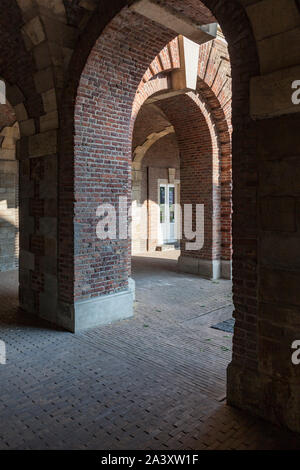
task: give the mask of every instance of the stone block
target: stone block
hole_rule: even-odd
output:
[[[62,29],[62,43],[64,48],[66,48],[74,50],[78,37],[79,31],[74,28],[68,25],[64,25]]]
[[[140,0],[133,3],[131,7],[133,11],[147,18],[164,26],[167,25],[169,29],[185,37],[198,44],[202,44],[206,42],[210,41],[216,37],[217,29],[216,24],[212,23],[203,27],[193,22],[185,16],[168,7],[151,0]]]
[[[52,64],[52,60],[51,56],[47,42],[43,42],[34,48],[33,52],[34,56],[35,63],[38,70],[41,70],[51,66]]]
[[[55,42],[51,41],[49,41],[49,48],[52,62],[55,67],[62,67],[64,63],[63,53],[63,49],[61,45]]]
[[[47,131],[49,130],[58,129],[59,126],[58,115],[57,111],[52,111],[43,116],[41,116],[40,121],[40,130],[42,133]]]
[[[53,217],[41,217],[39,221],[40,228],[39,230],[40,234],[51,238],[51,237],[55,238],[57,234],[57,218]]]
[[[88,300],[79,301],[72,305],[59,304],[59,307],[57,320],[58,324],[73,332],[77,332],[102,325],[106,325],[114,322],[132,317],[134,313],[135,287],[135,282],[131,279],[129,279],[129,285],[127,289],[122,292],[102,296]]]
[[[44,256],[40,258],[40,271],[44,273],[45,274],[47,273],[56,276],[57,274],[57,258],[55,258],[52,256]]]
[[[49,293],[53,295],[55,297],[57,297],[58,293],[58,281],[57,276],[49,274],[50,273],[45,273],[44,278],[44,289],[45,293]]]
[[[263,40],[258,42],[258,51],[260,59],[261,69],[261,74],[267,74],[290,67],[300,63],[300,51],[298,46],[300,41],[300,26],[297,27],[274,36],[269,37]],[[299,13],[297,13],[297,18],[299,17]],[[275,50],[277,54],[273,54]]]
[[[256,40],[259,41],[269,37],[278,35],[286,31],[291,30],[299,26],[299,14],[297,10],[295,2],[291,2],[290,0],[264,0],[259,2],[255,2],[247,7],[247,13],[250,19]],[[281,13],[284,9],[284,15]]]
[[[255,119],[263,119],[286,114],[299,113],[300,109],[300,105],[295,105],[292,101],[292,95],[295,90],[291,88],[294,81],[299,79],[300,73],[300,67],[297,66],[292,68],[287,68],[265,75],[252,78],[250,85],[250,108],[251,116]]]
[[[65,47],[63,49],[63,65],[66,71],[68,68],[74,51],[73,50],[73,49]]]
[[[7,98],[9,102],[13,107],[20,103],[24,102],[25,99],[23,94],[19,87],[16,85],[11,86],[7,85],[6,88]]]
[[[221,278],[231,280],[232,278],[232,261],[222,260],[221,263]]]
[[[65,11],[64,2],[63,2],[56,0],[36,0],[37,3],[42,9],[43,7],[48,9],[55,15],[61,16],[61,15],[65,16]]]
[[[20,229],[24,234],[29,235],[33,234],[34,232],[34,217],[23,215],[23,213],[21,210],[20,217]]]
[[[19,163],[19,174],[21,178],[25,178],[29,179],[30,175],[30,161],[28,160],[24,160]]]
[[[28,136],[22,136],[19,141],[17,141],[16,149],[17,159],[22,160],[26,159],[29,157],[28,144]]]
[[[2,149],[7,150],[14,150],[15,152],[15,141],[10,137],[5,137],[2,144]]]
[[[290,232],[296,232],[296,202],[294,198],[290,197],[263,197],[260,204],[261,210],[261,225],[263,230],[273,231]]]
[[[35,309],[34,298],[33,292],[29,289],[23,288],[21,285],[19,291],[20,306],[25,312],[30,313],[35,313]]]
[[[293,157],[280,160],[264,161],[260,163],[260,195],[266,195],[295,196],[300,196],[300,157]]]
[[[260,158],[271,160],[280,159],[284,157],[295,156],[295,149],[300,149],[300,135],[299,131],[300,125],[300,115],[295,114],[291,116],[284,116],[271,119],[267,119],[259,122],[256,127],[257,137],[257,147],[256,151]]]
[[[32,9],[35,5],[35,4],[34,0],[16,0],[19,7],[23,12],[25,12]]]
[[[19,271],[19,282],[23,289],[29,289],[30,287],[30,273],[29,269],[27,269],[21,268]]]
[[[30,270],[34,270],[35,266],[35,255],[32,253],[21,249],[20,252],[19,262],[20,264],[20,269]]]
[[[278,304],[293,305],[300,306],[300,291],[299,287],[300,279],[300,272],[291,272],[284,270],[277,270],[265,267],[260,269],[260,297],[263,302],[267,303]]]
[[[0,160],[15,160],[16,156],[16,150],[14,149],[7,149],[1,148],[0,151]]]
[[[52,184],[57,181],[58,169],[58,167],[57,156],[53,155],[49,156],[48,156],[44,159],[45,175],[45,180],[53,181],[52,182]]]
[[[48,178],[49,179],[43,180],[41,181],[40,186],[40,196],[42,199],[49,200],[53,199],[52,200],[57,198],[58,190],[57,184],[57,180]]]
[[[178,263],[178,268],[180,271],[193,274],[198,275],[204,278],[211,279],[219,279],[221,276],[221,260],[205,260],[193,257],[184,256],[180,256]]]
[[[25,136],[29,136],[34,135],[36,131],[35,128],[35,124],[34,119],[30,119],[25,121],[20,122],[20,128],[21,134]]]
[[[56,323],[57,311],[57,302],[58,304],[57,296],[53,294],[55,293],[49,292],[44,292],[39,294],[39,317],[51,323]]]
[[[300,331],[300,323],[299,308],[295,306],[285,307],[281,305],[277,305],[265,303],[260,304],[259,314],[260,318],[268,320],[280,325],[285,325],[289,328]]]
[[[51,257],[56,258],[57,256],[57,242],[56,238],[53,238],[45,237],[45,253],[46,257]]]
[[[28,120],[28,115],[25,107],[23,103],[20,103],[14,107],[14,112],[15,110],[16,117],[19,122]]]
[[[56,198],[52,199],[47,198],[45,201],[44,205],[45,209],[44,208],[45,217],[55,217],[56,219],[58,212],[58,205],[57,200]]]
[[[56,130],[49,131],[32,136],[29,137],[29,153],[30,157],[39,157],[48,155],[55,154],[57,150],[57,134]]]
[[[39,71],[34,75],[34,79],[36,88],[37,93],[43,93],[48,91],[54,88],[55,87],[53,71],[52,66],[47,68]]]
[[[260,261],[262,265],[284,269],[288,269],[293,265],[293,269],[300,270],[300,238],[298,235],[294,235],[283,233],[276,233],[266,232],[261,234],[260,239]]]
[[[49,15],[43,17],[43,21],[47,38],[49,42],[55,42],[60,45],[62,45],[62,30],[64,25],[59,21]]]
[[[34,183],[33,181],[29,181],[28,182],[27,177],[24,181],[20,180],[20,186],[19,190],[20,194],[20,199],[34,198]]]
[[[55,111],[57,108],[56,92],[54,88],[52,89],[47,91],[43,93],[42,92],[42,96],[44,107],[44,109],[46,113],[50,113],[51,111]]]
[[[37,15],[36,17],[32,18],[23,28],[23,30],[29,38],[31,41],[33,45],[37,45],[44,41],[45,41],[46,38],[44,29],[40,19]]]

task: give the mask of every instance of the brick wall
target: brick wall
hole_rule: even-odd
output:
[[[126,194],[130,185],[130,172],[128,172],[128,161],[130,160],[131,134],[135,117],[144,99],[143,92],[138,104],[134,103],[132,112],[132,103],[138,86],[147,80],[140,81],[143,74],[150,62],[151,77],[167,69],[179,59],[176,39],[172,41],[169,47],[165,47],[172,37],[171,33],[141,16],[125,10],[109,24],[95,45],[83,72],[78,90],[75,114],[76,131],[75,142],[75,195],[77,202],[75,213],[75,238],[78,249],[78,255],[75,259],[75,273],[76,299],[80,299],[117,291],[126,288],[128,272],[125,267],[130,265],[129,241],[95,241],[95,233],[91,233],[90,225],[96,226],[97,220],[95,216],[98,205],[105,201],[117,205],[118,197]],[[220,209],[219,205],[220,194],[219,181],[212,192],[214,200],[207,202],[206,246],[200,255],[207,259],[220,258]],[[219,161],[217,154],[211,170],[210,181],[218,170]],[[143,39],[148,42],[145,48],[143,41],[135,42],[139,31],[143,31]],[[96,178],[103,181],[107,180],[108,188],[103,183],[101,188],[97,188]],[[126,128],[126,116],[132,113],[131,126]],[[160,60],[153,59],[161,49]],[[215,209],[214,218],[210,216],[214,204]],[[115,158],[119,158],[116,173]],[[100,69],[107,72],[100,77]],[[111,71],[110,64],[116,68]],[[90,251],[91,243],[95,247]],[[90,163],[86,165],[87,156]],[[85,211],[88,203],[89,210]],[[91,150],[87,151],[88,145]]]
[[[19,247],[19,234],[18,205],[18,163],[15,161],[4,161],[0,159],[0,271],[7,271],[17,269],[18,265]]]
[[[19,257],[19,223],[18,196],[19,178],[18,163],[16,160],[16,145],[20,135],[19,126],[16,120],[16,116],[11,105],[7,103],[6,105],[0,105],[0,271],[7,271],[17,269]]]
[[[133,101],[137,87],[146,68],[156,54],[172,37],[171,33],[158,27],[142,17],[129,11],[124,11],[112,21],[95,45],[83,72],[78,90],[75,117],[75,199],[75,237],[77,244],[75,262],[75,298],[80,299],[122,290],[127,287],[130,258],[130,240],[97,240],[95,230],[97,222],[96,209],[101,203],[108,202],[117,207],[119,196],[130,196],[131,178],[130,170],[131,152],[131,137],[130,120]]]

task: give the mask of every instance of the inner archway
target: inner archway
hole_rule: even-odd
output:
[[[0,272],[14,271],[18,269],[19,261],[19,217],[18,213],[19,209],[19,171],[17,159],[17,143],[20,137],[19,125],[14,110],[8,102],[5,104],[0,104],[0,238],[1,242],[0,247]]]
[[[229,203],[231,203],[231,180],[228,187],[222,183],[225,179],[221,172],[227,171],[231,176],[230,113],[226,121],[224,110],[230,108],[231,94],[229,87],[226,96],[224,109],[216,97],[230,79],[230,66],[222,63],[227,54],[226,44],[220,33],[219,38],[211,42],[210,47],[200,46],[195,57],[193,85],[196,91],[186,90],[184,78],[182,89],[174,89],[174,74],[185,73],[184,55],[191,57],[192,53],[189,48],[194,46],[177,37],[155,58],[145,74],[137,91],[133,107],[132,182],[132,276],[136,283],[136,315],[145,319],[151,337],[152,329],[160,326],[161,348],[165,348],[170,327],[178,342],[187,345],[185,364],[198,382],[200,391],[217,399],[226,395],[226,369],[231,359],[231,334],[233,330],[231,288],[230,275],[223,265],[224,233],[231,234],[231,213],[226,212],[227,218],[222,217],[222,190],[229,189]],[[187,344],[191,333],[200,350],[197,363],[188,359],[191,353]],[[169,65],[173,62],[171,56],[181,57],[175,70]],[[218,82],[219,90],[211,89],[207,83]],[[208,70],[215,69],[209,79],[204,71],[205,65]],[[209,378],[208,383],[199,379],[203,373]],[[213,97],[215,101],[206,101],[205,97]],[[223,151],[226,140],[228,155]],[[223,357],[218,356],[220,347],[223,352]],[[211,64],[207,57],[214,57]],[[223,139],[227,131],[228,140]],[[209,341],[212,347],[206,348]],[[189,67],[189,79],[192,72]],[[206,90],[203,97],[201,90]]]

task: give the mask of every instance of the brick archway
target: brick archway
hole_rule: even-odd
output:
[[[151,24],[146,24],[143,18],[126,9],[115,17],[95,44],[82,74],[78,90],[75,113],[75,159],[74,164],[76,186],[75,198],[82,203],[75,205],[75,227],[78,250],[78,257],[75,257],[74,276],[74,293],[76,301],[80,303],[86,299],[112,293],[127,292],[131,296],[128,277],[128,268],[130,261],[129,239],[113,243],[108,243],[95,240],[95,233],[88,235],[88,225],[97,226],[96,210],[100,203],[107,201],[117,206],[119,197],[128,196],[130,188],[131,137],[131,119],[132,105],[138,85],[145,70],[162,47],[172,39],[173,33],[167,30],[163,31]],[[84,205],[87,184],[90,188],[88,197],[90,209],[88,214]],[[90,185],[89,177],[103,181],[102,187],[97,188],[98,183]],[[86,149],[93,144],[94,150],[89,155],[88,171],[86,168],[87,158]],[[93,128],[88,126],[88,115],[94,122]],[[96,248],[91,252],[88,248],[92,240]],[[112,51],[119,51],[113,58],[113,68],[111,69]],[[133,54],[131,43],[136,45],[137,49]],[[61,256],[65,253],[62,244],[60,248]],[[64,295],[64,285],[61,285],[61,294]],[[66,288],[66,295],[70,296],[70,289]],[[106,73],[99,73],[101,68],[106,69]],[[104,272],[102,280],[97,273]],[[142,36],[137,43],[137,33]],[[153,40],[149,47],[149,35]],[[63,231],[68,228],[65,224]],[[81,276],[84,269],[85,276]],[[93,90],[97,90],[96,95]],[[65,186],[62,181],[64,191]]]
[[[196,204],[204,204],[204,247],[193,252],[187,249],[187,241],[184,236],[181,245],[181,255],[178,266],[185,271],[203,275],[212,278],[220,278],[221,272],[220,257],[221,253],[220,238],[220,200],[221,192],[220,181],[218,141],[213,124],[206,109],[198,94],[190,93],[160,101],[159,105],[174,127],[180,152],[181,170],[181,205],[193,204],[193,218],[194,224],[196,219]]]
[[[148,65],[164,46],[174,38],[174,33],[153,23],[125,8],[119,12],[121,4],[116,1],[110,6],[109,13],[101,17],[100,9],[91,21],[88,42],[79,44],[78,53],[74,55],[71,64],[72,78],[65,91],[65,101],[61,116],[62,120],[60,153],[65,157],[60,159],[60,217],[65,222],[59,226],[59,323],[70,329],[76,329],[76,315],[80,318],[82,306],[94,299],[100,303],[105,295],[122,293],[131,294],[128,276],[129,252],[128,239],[120,244],[99,243],[89,227],[97,225],[96,210],[100,201],[107,200],[115,202],[118,196],[127,194],[130,183],[128,167],[130,160],[131,110],[135,92]],[[236,197],[236,209],[247,204],[247,212],[252,215],[245,225],[244,210],[235,210],[234,252],[234,270],[236,278],[243,276],[252,278],[251,288],[246,291],[235,286],[237,327],[235,332],[233,361],[230,368],[229,387],[231,402],[240,402],[233,385],[240,372],[245,368],[255,371],[256,367],[253,351],[257,344],[255,301],[251,305],[252,326],[241,324],[244,313],[240,309],[242,304],[247,305],[249,297],[257,300],[257,283],[255,271],[251,264],[240,264],[240,252],[248,249],[252,253],[256,237],[253,225],[256,219],[256,200],[242,195],[247,171],[239,166],[239,154],[247,155],[246,162],[251,167],[255,158],[254,149],[245,145],[253,127],[249,112],[249,78],[258,74],[258,59],[250,25],[244,11],[237,3],[218,2],[211,0],[204,3],[211,8],[221,25],[229,44],[234,88],[233,105],[233,165],[235,169],[233,177]],[[73,101],[76,96],[75,123],[75,154],[73,150],[72,124],[67,122],[74,111]],[[75,255],[74,260],[70,255],[70,249],[73,245]],[[116,164],[118,169],[118,174],[111,172]],[[241,42],[241,27],[246,41]],[[97,188],[96,180],[104,183]],[[243,340],[242,333],[247,331],[247,335]],[[109,185],[111,173],[114,177]],[[88,127],[93,122],[93,128]]]
[[[215,130],[215,126],[206,105],[198,94],[192,92],[156,101],[156,107],[160,109],[170,123],[170,127],[163,130],[162,135],[169,131],[175,132],[179,149],[181,173],[181,194],[180,198],[182,207],[186,204],[193,204],[193,219],[195,223],[196,205],[203,204],[205,208],[204,216],[205,220],[205,244],[201,249],[193,250],[186,250],[187,239],[183,239],[181,245],[182,255],[179,261],[179,267],[184,271],[199,274],[205,277],[216,278],[221,277],[221,202],[220,157],[218,137]],[[141,158],[139,154],[132,162],[136,180],[142,164]],[[154,234],[154,238],[151,242],[151,246],[156,243]],[[152,138],[152,144],[156,139]],[[158,90],[159,86],[153,88]]]
[[[259,282],[259,272],[264,280],[268,271],[261,269],[258,250],[260,245],[257,179],[258,168],[256,143],[258,139],[263,150],[262,133],[269,132],[268,123],[262,124],[252,120],[250,112],[250,81],[252,80],[252,98],[261,87],[259,61],[252,28],[245,10],[238,1],[205,0],[202,4],[197,0],[192,0],[188,6],[190,14],[201,22],[201,5],[205,4],[211,9],[220,24],[228,42],[232,69],[233,95],[232,109],[233,139],[232,149],[233,157],[233,275],[236,324],[234,339],[233,359],[228,372],[228,399],[230,403],[250,410],[272,420],[286,423],[295,430],[300,428],[288,409],[280,405],[282,393],[286,393],[282,388],[282,382],[275,377],[272,367],[274,355],[261,333],[264,323],[260,321],[260,315],[268,316],[267,312],[258,306],[265,302],[258,289],[265,286]],[[85,65],[87,60],[97,87],[96,97],[100,90],[96,77],[102,75],[102,90],[110,98],[107,102],[107,110],[113,111],[120,102],[121,91],[123,86],[122,125],[126,131],[126,142],[130,131],[129,109],[134,97],[134,92],[153,57],[174,37],[174,33],[136,16],[134,28],[130,20],[131,12],[126,6],[127,2],[112,1],[106,11],[102,4],[91,18],[87,35],[83,35],[71,60],[61,113],[60,143],[59,218],[64,221],[59,226],[59,314],[56,321],[70,328],[74,323],[74,313],[83,301],[97,296],[102,288],[108,292],[120,292],[127,288],[126,276],[128,259],[125,254],[128,248],[125,243],[121,251],[117,250],[115,260],[123,256],[121,269],[113,279],[107,278],[104,286],[91,277],[93,269],[100,269],[103,265],[99,251],[85,228],[87,219],[78,217],[79,200],[84,197],[80,189],[81,184],[85,185],[87,173],[81,175],[76,167],[77,157],[74,168],[73,134],[74,126],[70,117],[74,116],[74,103],[80,78],[88,84],[89,77]],[[298,402],[295,385],[289,380],[294,373],[288,369],[287,375],[290,385],[287,395],[293,403]],[[120,150],[124,158],[123,163],[129,160],[130,151],[120,140],[112,150]],[[273,65],[262,64],[262,73],[275,72],[280,56]],[[259,108],[254,102],[254,114],[264,118],[263,107],[269,106],[265,101]],[[273,124],[285,130],[290,118],[279,119]],[[89,243],[95,246],[96,262],[90,263]],[[117,183],[125,190],[128,180],[124,167],[124,179],[120,178]],[[268,394],[271,386],[276,390],[271,406]],[[99,114],[96,126],[105,124]],[[87,223],[96,225],[96,218],[92,217]],[[264,363],[267,367],[267,373],[261,370]],[[272,340],[278,345],[278,338],[272,336]],[[105,266],[109,272],[115,265]],[[101,171],[97,176],[106,179]],[[76,144],[82,144],[76,135]],[[267,294],[267,304],[271,296]],[[268,317],[266,323],[272,323]],[[278,405],[281,411],[275,411]],[[275,279],[280,279],[280,272]],[[77,120],[76,127],[81,123]],[[252,24],[257,25],[253,19]]]
[[[232,242],[232,165],[231,142],[232,138],[231,111],[232,96],[231,73],[227,44],[221,38],[199,46],[199,51],[197,91],[198,98],[202,103],[201,109],[214,137],[218,141],[220,173],[220,195],[221,265],[221,275],[226,278],[231,278]],[[172,91],[172,79],[170,75],[173,71],[180,70],[182,57],[180,51],[179,38],[175,37],[168,45],[164,47],[151,63],[140,83],[133,103],[131,129],[133,130],[134,123],[139,111],[145,102],[154,96],[154,102],[159,101],[159,95],[167,97]],[[215,256],[218,257],[218,242],[216,242],[215,251]],[[218,237],[215,231],[214,239],[217,241]]]

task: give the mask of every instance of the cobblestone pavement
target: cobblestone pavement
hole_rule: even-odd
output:
[[[135,318],[75,335],[52,328],[48,325],[18,312],[17,301],[17,276],[15,272],[0,274],[0,339],[7,344],[7,364],[0,366],[1,383],[0,404],[0,449],[177,449],[277,449],[300,448],[300,438],[227,406],[225,398],[225,384],[226,368],[231,356],[231,335],[209,327],[231,317],[232,310],[230,281],[212,282],[176,272],[176,253],[163,253],[160,260],[156,255],[133,258],[133,275],[138,286]]]

